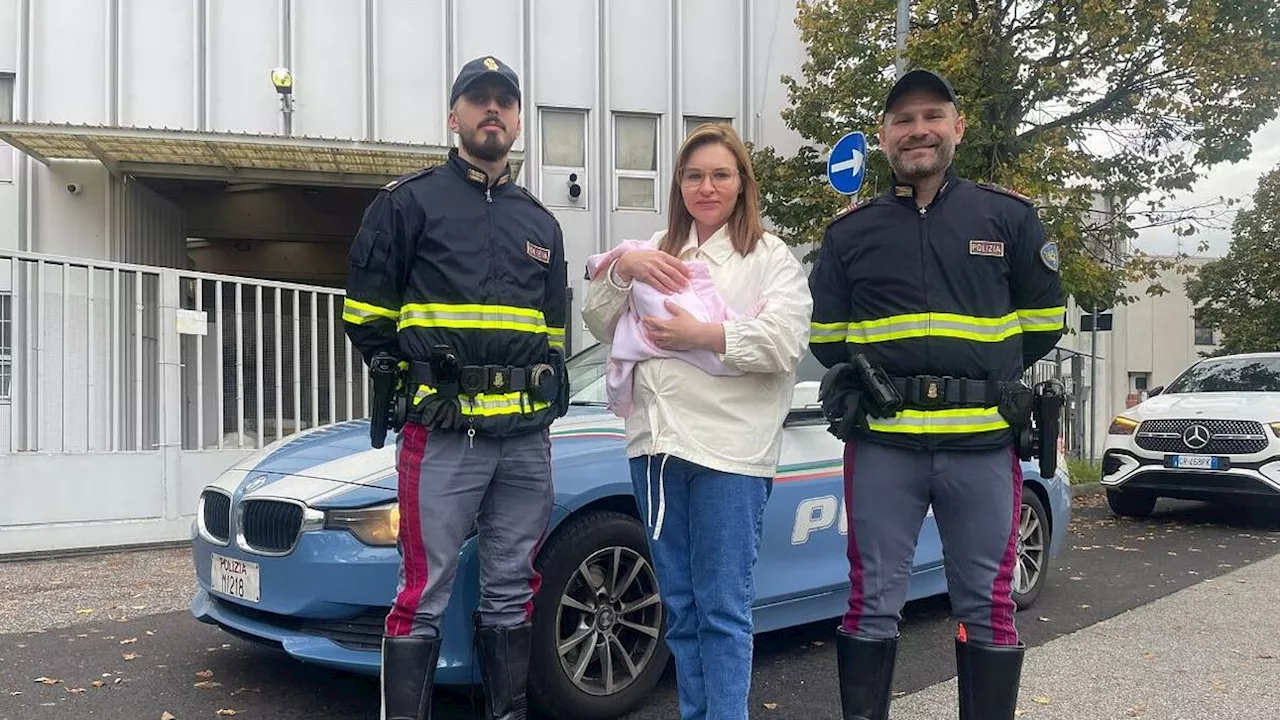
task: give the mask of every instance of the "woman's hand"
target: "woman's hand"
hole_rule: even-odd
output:
[[[672,294],[682,290],[688,285],[689,271],[683,262],[667,253],[657,250],[633,250],[623,254],[615,266],[616,273],[623,282],[630,282],[637,279],[650,285],[668,294]]]
[[[665,350],[676,351],[694,349],[704,349],[724,353],[725,343],[723,326],[718,323],[707,323],[699,321],[690,313],[671,300],[667,300],[665,306],[675,316],[669,319],[661,319],[650,316],[642,318],[646,335],[654,345]]]

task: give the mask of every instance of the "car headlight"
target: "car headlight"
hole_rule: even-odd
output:
[[[1135,431],[1139,424],[1138,422],[1129,418],[1121,416],[1117,416],[1113,420],[1107,434],[1118,435],[1131,435]]]
[[[1280,422],[1274,422],[1270,423],[1270,427],[1273,433],[1278,437],[1280,437]]]
[[[400,515],[398,501],[371,507],[356,509],[335,509],[326,512],[325,529],[347,530],[363,543],[374,546],[395,546],[398,538]]]

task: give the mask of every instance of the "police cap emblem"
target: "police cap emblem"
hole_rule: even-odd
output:
[[[490,71],[497,71],[499,66],[496,61],[493,57],[486,57],[483,62],[484,66]]]
[[[1052,241],[1044,242],[1039,253],[1042,261],[1047,268],[1054,272],[1058,272],[1060,263],[1059,249],[1056,242]]]

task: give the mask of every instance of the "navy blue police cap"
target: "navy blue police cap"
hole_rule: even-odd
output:
[[[484,77],[493,76],[503,81],[508,85],[518,101],[522,100],[518,76],[509,66],[492,56],[484,56],[470,61],[461,68],[453,84],[450,99],[450,107],[468,90],[472,84]]]
[[[947,100],[958,108],[959,101],[954,90],[948,81],[936,73],[925,69],[914,69],[904,74],[897,81],[886,97],[884,103],[883,112],[888,113],[894,104],[904,95],[914,90],[924,90],[935,94]]]

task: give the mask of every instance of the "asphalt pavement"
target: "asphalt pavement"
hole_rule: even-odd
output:
[[[235,639],[178,611],[106,620],[83,618],[44,630],[0,635],[0,720],[66,720],[88,718],[217,718],[377,718],[377,680],[303,665],[278,652]],[[1125,612],[1273,556],[1280,550],[1280,514],[1253,509],[1230,509],[1163,501],[1156,517],[1146,520],[1113,519],[1098,497],[1078,497],[1068,547],[1056,562],[1048,585],[1033,608],[1017,615],[1019,629],[1034,653],[1055,647],[1051,667],[1078,665],[1087,676],[1099,650],[1086,651],[1071,643],[1078,631],[1112,619],[1124,629]],[[832,621],[758,637],[752,703],[754,718],[839,718]],[[945,702],[955,671],[951,640],[954,631],[945,597],[910,604],[905,612],[895,688],[904,709]],[[669,672],[644,707],[623,720],[652,720],[678,717],[673,680]],[[479,696],[443,692],[434,716],[441,720],[478,719]],[[1046,665],[1028,659],[1028,677],[1039,681]],[[1046,685],[1058,698],[1081,687]],[[950,717],[954,714],[920,714],[901,717]],[[1040,706],[1024,694],[1031,711],[1043,711]],[[1098,685],[1098,694],[1107,695],[1107,685]]]

